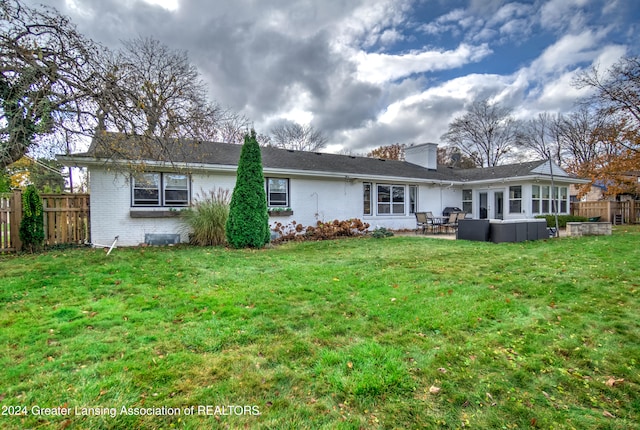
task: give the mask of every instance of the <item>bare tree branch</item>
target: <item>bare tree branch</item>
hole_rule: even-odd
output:
[[[287,122],[272,128],[271,131],[271,139],[268,144],[275,147],[295,150],[308,151],[317,151],[325,147],[328,140],[321,132],[310,125],[303,125]]]
[[[512,118],[510,109],[495,104],[491,104],[486,100],[481,100],[473,103],[468,112],[462,116],[455,119],[449,126],[449,130],[441,138],[448,143],[459,148],[463,153],[473,160],[477,167],[496,166],[503,161],[514,146],[518,143],[516,121]]]

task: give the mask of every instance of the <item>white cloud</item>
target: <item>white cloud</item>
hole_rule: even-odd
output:
[[[481,60],[492,52],[486,43],[479,46],[473,46],[462,44],[454,50],[444,51],[433,50],[407,53],[398,55],[360,52],[357,54],[356,61],[358,65],[357,75],[359,80],[375,83],[381,83],[391,81],[417,73],[449,69],[460,67],[468,63]]]
[[[146,3],[159,6],[165,9],[170,11],[174,11],[178,10],[179,6],[179,0],[142,0]]]
[[[540,22],[542,27],[546,29],[555,29],[568,28],[572,30],[577,30],[583,27],[584,21],[584,15],[581,9],[589,3],[589,0],[548,0],[540,9]]]
[[[540,56],[532,63],[532,67],[538,72],[544,74],[563,71],[568,67],[578,64],[590,61],[596,55],[599,50],[599,45],[605,35],[602,31],[598,33],[588,30],[578,34],[569,34],[562,37],[555,43],[546,48]]]

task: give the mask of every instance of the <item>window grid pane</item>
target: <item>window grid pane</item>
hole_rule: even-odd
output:
[[[160,206],[160,174],[154,173],[142,173],[133,176],[133,206]]]
[[[189,176],[187,175],[164,173],[141,173],[132,176],[132,206],[189,206],[190,196],[189,192],[190,184]]]
[[[522,186],[509,186],[509,213],[522,213]]]
[[[267,189],[268,207],[289,207],[289,196],[288,187],[289,183],[288,179],[284,178],[267,178]]]
[[[413,185],[409,187],[409,205],[410,207],[409,211],[412,215],[413,214],[417,211],[417,197],[418,195],[417,190],[418,190],[417,186]]]
[[[363,206],[364,204],[363,211],[364,215],[371,215],[371,203],[372,205],[371,192],[372,192],[371,185],[370,183],[364,183],[363,194]]]
[[[401,185],[377,185],[377,214],[388,214],[401,215],[405,214],[406,209],[405,206],[405,186]]]
[[[173,206],[187,206],[189,202],[188,183],[188,178],[186,175],[164,174],[163,177],[165,187],[164,198],[164,205]]]

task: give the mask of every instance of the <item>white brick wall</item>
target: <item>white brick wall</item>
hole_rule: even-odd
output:
[[[188,233],[178,218],[134,218],[130,217],[131,205],[131,192],[129,176],[121,173],[108,172],[103,168],[93,167],[90,172],[91,208],[91,239],[94,244],[111,244],[115,236],[119,236],[118,246],[134,246],[144,243],[145,233],[172,234],[180,233],[182,242],[188,241]],[[352,218],[359,218],[370,224],[372,229],[380,226],[393,229],[415,229],[415,215],[397,216],[363,216],[363,180],[356,180],[320,178],[290,177],[290,204],[294,215],[286,217],[270,217],[270,225],[280,222],[286,224],[294,220],[306,226],[315,226],[318,221],[346,220]],[[419,188],[418,211],[430,211],[439,216],[445,206],[461,206],[461,190],[445,186],[421,184]],[[193,199],[198,199],[203,191],[215,190],[220,187],[232,191],[235,184],[235,174],[210,174],[198,173],[192,175],[191,190]],[[398,181],[386,183],[404,185]],[[265,177],[276,176],[265,173]],[[374,185],[380,181],[373,180]]]

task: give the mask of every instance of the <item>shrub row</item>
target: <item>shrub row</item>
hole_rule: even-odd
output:
[[[588,218],[584,217],[577,216],[571,215],[558,215],[558,226],[565,229],[567,222],[584,222],[588,221]],[[535,217],[541,219],[546,219],[547,225],[549,227],[555,227],[555,215],[539,215]]]
[[[361,236],[366,234],[370,224],[364,223],[358,219],[351,219],[347,220],[336,220],[329,222],[318,221],[316,226],[304,226],[294,221],[288,224],[284,224],[277,222],[271,229],[279,236],[271,241],[273,243],[278,243],[290,241],[309,241],[328,240],[343,237],[348,237]]]

